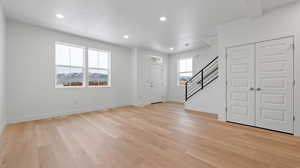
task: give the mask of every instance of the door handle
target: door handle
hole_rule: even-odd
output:
[[[251,87],[249,90],[252,91],[256,90],[255,89]]]
[[[261,91],[262,89],[261,88],[257,88],[256,91]]]

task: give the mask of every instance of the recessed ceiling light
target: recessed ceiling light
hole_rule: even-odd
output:
[[[175,48],[170,48],[171,51],[175,50],[173,49]]]
[[[160,21],[164,22],[168,19],[166,17],[162,16],[161,18],[160,16]]]
[[[59,19],[63,19],[64,17],[64,15],[60,14],[56,14],[56,17]]]
[[[128,39],[129,37],[129,35],[123,35],[124,40],[125,39]]]

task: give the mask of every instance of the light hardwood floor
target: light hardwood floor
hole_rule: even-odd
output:
[[[123,168],[300,168],[300,139],[286,134],[228,123],[219,122],[210,115],[189,111],[183,111],[183,105],[167,103],[140,107],[127,107],[91,113],[86,113],[59,118],[21,123],[8,126],[0,140],[0,168]]]

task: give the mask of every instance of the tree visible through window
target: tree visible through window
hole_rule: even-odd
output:
[[[180,58],[178,62],[178,84],[181,85],[185,85],[186,82],[191,79],[191,78],[193,74],[193,68],[192,63],[193,65],[192,58],[190,57],[186,58]]]

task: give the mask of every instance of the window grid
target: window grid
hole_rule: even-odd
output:
[[[110,56],[110,52],[105,50],[102,50],[90,48],[88,50],[88,58],[96,56],[97,61],[96,67],[92,65],[89,65],[90,61],[88,61],[87,69],[88,73],[87,78],[87,85],[90,87],[110,87],[111,83],[110,84],[111,79],[110,68],[110,61],[111,63]],[[101,61],[101,57],[106,57],[104,62],[104,60]],[[97,53],[97,54],[92,56],[91,52]],[[95,74],[99,75],[98,76],[97,79],[95,78]],[[101,63],[103,65],[104,63],[104,67],[101,67]],[[99,73],[94,73],[97,72]]]
[[[55,86],[58,88],[83,87],[84,85],[84,62],[85,48],[81,46],[76,45],[57,42],[55,44],[55,66],[56,70],[55,77]]]
[[[179,86],[184,86],[186,82],[190,79],[191,79],[191,78],[193,74],[193,59],[190,57],[186,57],[188,58],[180,58],[178,61],[178,71],[177,78],[178,78],[177,82]]]
[[[95,87],[111,87],[111,56],[109,51],[105,50],[94,49],[72,44],[57,42],[55,44],[55,86],[57,88],[72,88]],[[97,51],[98,53],[97,57],[100,57],[101,54],[106,56],[107,62],[103,64],[100,59],[101,58],[97,59],[96,63],[99,67],[89,67],[89,50]],[[97,85],[89,83],[89,71],[96,73],[95,77],[100,76],[100,78]],[[104,83],[102,78],[101,80],[101,75],[106,77]],[[105,68],[100,67],[100,64],[105,65]],[[60,54],[58,51],[60,46],[60,50],[61,48]],[[82,60],[78,59],[82,57]]]

